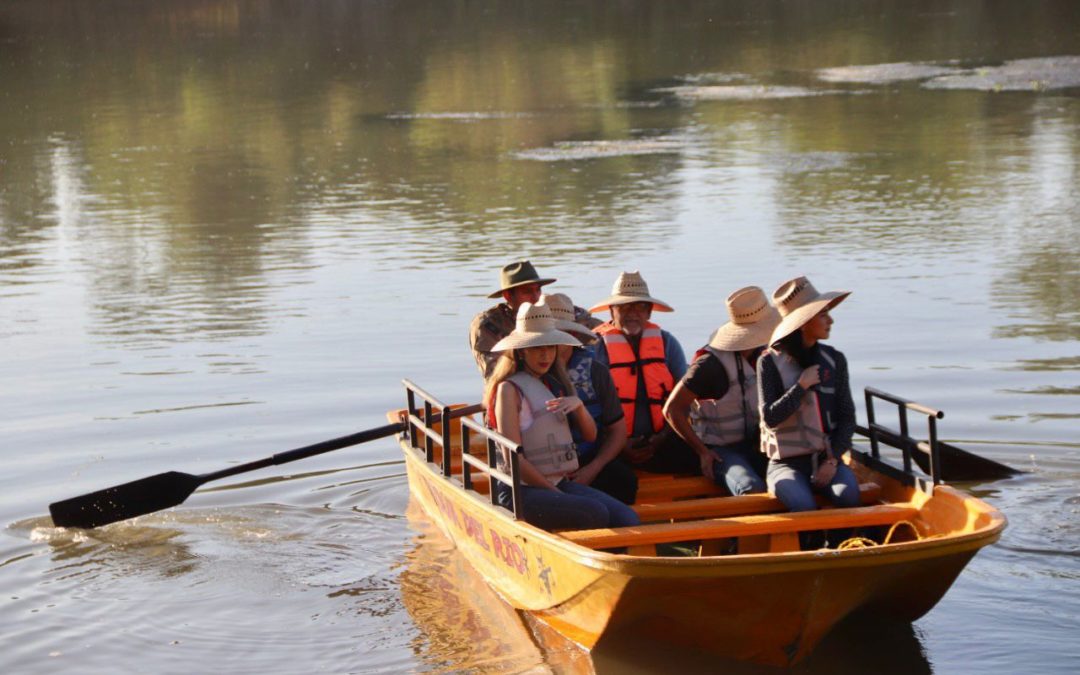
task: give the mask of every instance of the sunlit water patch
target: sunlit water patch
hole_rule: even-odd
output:
[[[671,94],[678,98],[689,102],[702,101],[748,101],[801,98],[842,93],[851,93],[834,90],[817,90],[806,87],[756,84],[750,85],[684,86],[656,89],[655,92]]]
[[[463,112],[398,112],[387,114],[385,118],[391,120],[432,120],[439,121],[472,122],[491,120],[513,120],[534,117],[539,113],[529,112],[489,111],[467,111]]]
[[[923,63],[900,63],[846,66],[821,69],[817,71],[818,78],[828,82],[845,83],[884,84],[903,81],[926,79],[961,72],[960,67]]]
[[[1001,66],[972,69],[965,72],[937,77],[926,82],[922,86],[933,89],[968,89],[986,91],[1038,91],[1063,89],[1080,87],[1080,56],[1059,56],[1053,57],[1024,59],[1007,62]]]
[[[641,139],[584,141],[570,141],[558,142],[553,147],[531,149],[513,153],[513,157],[518,159],[548,162],[642,155],[671,154],[681,152],[687,145],[687,138],[665,136]]]

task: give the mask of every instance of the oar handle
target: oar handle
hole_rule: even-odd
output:
[[[392,435],[399,433],[405,429],[404,423],[393,423],[376,428],[276,454],[270,457],[242,464],[199,476],[200,484],[267,467],[291,462]]]

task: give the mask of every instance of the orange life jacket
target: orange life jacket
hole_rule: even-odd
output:
[[[624,333],[608,321],[594,329],[603,339],[607,351],[610,371],[626,418],[628,436],[633,434],[639,372],[644,375],[644,380],[651,418],[653,433],[659,432],[664,426],[663,407],[665,400],[674,387],[674,378],[667,365],[661,330],[656,324],[647,323],[641,335],[637,354]]]

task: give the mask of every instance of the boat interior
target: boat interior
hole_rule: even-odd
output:
[[[866,391],[868,426],[857,428],[863,442],[844,457],[859,478],[861,506],[835,509],[821,496],[818,511],[790,513],[779,499],[768,494],[733,496],[705,476],[639,473],[639,489],[634,507],[643,524],[629,527],[565,531],[556,533],[579,546],[600,550],[614,550],[640,556],[718,556],[742,554],[799,552],[800,533],[818,531],[845,532],[843,540],[829,543],[834,548],[859,548],[902,543],[945,534],[971,531],[984,525],[989,515],[968,513],[963,499],[950,489],[944,499],[934,500],[935,491],[943,482],[940,476],[942,444],[937,439],[936,421],[944,416],[942,412],[868,387]],[[514,509],[498,506],[491,494],[492,479],[514,487],[519,486],[518,461],[519,446],[472,418],[481,406],[443,405],[414,384],[406,380],[407,408],[396,413],[406,423],[411,447],[437,471],[463,489],[485,497],[512,519],[522,512],[516,489],[512,492]],[[899,428],[884,427],[875,420],[874,399],[896,405]],[[928,436],[924,441],[909,435],[908,413],[926,416]],[[497,469],[495,458],[502,446],[511,449],[509,474]],[[451,419],[448,438],[441,420]],[[891,451],[888,458],[881,457],[884,449]],[[443,452],[444,442],[449,442],[449,452]]]

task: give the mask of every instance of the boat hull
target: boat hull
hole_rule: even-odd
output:
[[[527,612],[586,649],[594,649],[604,636],[625,633],[674,644],[703,648],[734,659],[786,666],[804,659],[835,624],[850,614],[865,610],[911,622],[933,608],[978,549],[997,540],[1005,524],[1004,517],[986,504],[944,486],[920,501],[920,517],[934,520],[950,534],[863,549],[689,557],[619,555],[587,548],[514,519],[506,510],[492,506],[486,496],[463,490],[457,477],[446,477],[403,439],[410,488],[415,499],[461,551],[473,568],[513,607]],[[914,498],[900,487],[888,483],[886,491],[899,498]],[[866,467],[857,467],[864,478]]]

